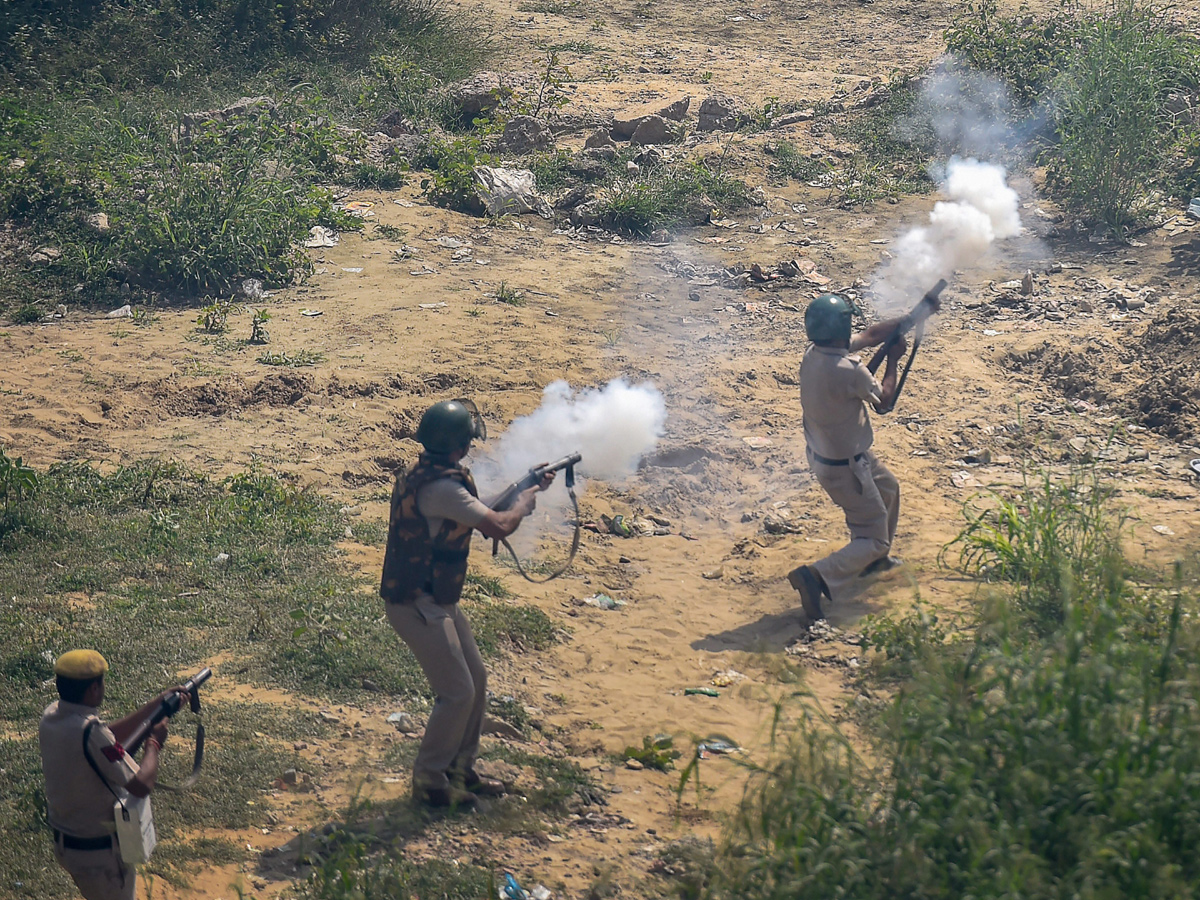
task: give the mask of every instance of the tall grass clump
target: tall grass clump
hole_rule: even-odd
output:
[[[979,0],[946,31],[947,46],[969,64],[1001,78],[1030,123],[1046,117],[1054,128],[1045,134],[1039,161],[1046,167],[1047,184],[1083,221],[1102,224],[1121,235],[1154,209],[1156,191],[1187,197],[1194,188],[1196,116],[1186,112],[1200,102],[1200,40],[1176,20],[1171,8],[1151,0],[1108,0],[1088,6],[1069,2],[1035,13],[1024,7],[1014,14],[1001,14],[997,0]]]
[[[1114,508],[1111,488],[1101,480],[1095,468],[1076,467],[1064,479],[1056,479],[1048,472],[1024,473],[1022,485],[1008,494],[990,493],[976,497],[963,509],[968,523],[957,537],[943,548],[940,558],[971,577],[987,581],[1011,583],[1015,588],[1011,602],[1037,632],[1045,634],[1060,627],[1072,602],[1110,601],[1120,596],[1127,567],[1120,545],[1124,514]]]
[[[902,637],[906,678],[876,719],[871,765],[808,708],[779,732],[771,759],[755,767],[707,891],[712,900],[834,896],[855,900],[894,898],[1172,898],[1193,896],[1200,879],[1200,860],[1192,850],[1200,828],[1200,687],[1195,596],[1185,590],[1178,570],[1173,585],[1147,591],[1122,580],[1116,559],[1118,513],[1105,511],[1111,500],[1103,488],[1079,497],[1091,475],[1059,484],[1038,480],[1016,505],[997,505],[988,520],[972,513],[960,542],[978,570],[1005,577],[968,629],[951,639],[925,616],[892,629]],[[1026,597],[1058,597],[1057,618],[1032,618]],[[1093,540],[1082,533],[1090,527],[1103,535]]]
[[[1010,613],[998,612],[966,647],[935,657],[886,712],[876,755],[886,761],[877,771],[863,764],[845,744],[809,722],[751,780],[710,897],[786,899],[804,895],[861,898],[927,897],[1024,898],[1111,897],[1162,898],[1188,896],[1200,875],[1200,862],[1190,848],[1200,836],[1200,717],[1194,634],[1182,625],[1181,609],[1193,602],[1178,594],[1150,616],[1114,605],[1072,607],[1065,627],[1046,641],[1027,641],[1024,622]]]
[[[673,165],[650,166],[636,177],[621,176],[611,181],[601,193],[599,210],[602,220],[617,231],[637,235],[645,235],[657,229],[706,222],[713,209],[724,210],[738,209],[747,205],[749,192],[744,182],[695,161]]]

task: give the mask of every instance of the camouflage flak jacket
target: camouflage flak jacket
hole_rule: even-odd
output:
[[[428,521],[418,508],[417,498],[420,488],[437,479],[448,478],[460,482],[475,498],[479,494],[470,473],[466,468],[436,463],[423,453],[414,467],[397,476],[392,494],[388,538],[385,554],[380,594],[388,603],[412,603],[421,591],[430,594],[438,604],[453,604],[459,600],[465,580],[472,529],[447,518],[436,536],[430,536]]]

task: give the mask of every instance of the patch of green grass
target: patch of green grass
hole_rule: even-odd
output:
[[[620,232],[637,235],[646,235],[655,230],[705,222],[713,209],[734,210],[744,207],[748,201],[748,187],[742,182],[694,161],[671,166],[653,167],[634,178],[620,177],[608,184],[601,196],[601,219],[610,227]]]
[[[502,281],[495,291],[495,299],[499,302],[510,306],[523,307],[526,303],[524,292],[507,284],[505,281]]]
[[[384,239],[395,241],[402,241],[407,237],[407,232],[404,228],[384,223],[376,223],[374,227],[374,232],[373,239],[377,236]]]
[[[111,662],[105,711],[112,718],[220,655],[214,682],[245,681],[322,698],[363,698],[365,677],[392,696],[428,702],[428,685],[418,665],[383,617],[374,578],[361,578],[340,566],[336,555],[346,522],[331,502],[255,470],[220,479],[171,463],[150,461],[103,474],[83,464],[62,464],[40,474],[37,490],[18,497],[0,515],[0,719],[19,738],[0,739],[0,863],[41,897],[68,896],[42,825],[41,776],[34,733],[40,712],[53,698],[52,659],[69,648],[94,646]],[[204,704],[209,743],[203,780],[184,803],[167,794],[155,803],[163,845],[174,845],[177,834],[259,826],[266,812],[264,793],[285,769],[298,766],[292,742],[327,735],[329,725],[309,712],[264,704],[222,701]],[[465,605],[484,653],[544,648],[557,637],[551,621],[537,609],[508,602],[502,584],[471,572]],[[174,719],[162,779],[179,782],[190,764],[191,716],[185,712]],[[291,611],[301,606],[327,618],[346,639],[322,640],[317,628],[294,638]],[[184,880],[193,852],[178,846],[155,858],[165,875]],[[195,854],[209,845],[193,844]]]
[[[28,303],[21,306],[14,312],[10,316],[10,321],[15,325],[34,324],[41,318],[42,313],[38,306]]]
[[[868,109],[853,112],[831,124],[832,133],[840,139],[857,145],[858,151],[838,180],[844,205],[850,206],[910,193],[926,193],[934,189],[935,183],[929,172],[929,163],[943,151],[934,125],[932,108],[922,102],[918,91],[910,85],[900,84],[892,86],[884,102]]]
[[[1074,468],[1066,479],[1054,479],[1049,472],[1024,473],[1021,487],[1006,494],[991,493],[980,496],[963,509],[968,523],[961,533],[944,547],[939,557],[972,577],[1016,585],[1015,605],[1039,633],[1049,633],[1060,628],[1077,597],[1110,600],[1121,594],[1128,568],[1119,544],[1125,516],[1113,508],[1111,487],[1104,484],[1095,468]]]
[[[779,141],[775,148],[769,170],[772,175],[785,179],[790,178],[805,183],[825,173],[828,169],[827,164],[820,159],[801,152],[791,142]]]
[[[919,611],[895,623],[868,627],[870,643],[904,667],[891,673],[905,680],[877,720],[872,766],[807,702],[796,713],[782,704],[775,718],[773,757],[761,765],[749,763],[753,776],[705,897],[783,899],[831,895],[878,900],[897,897],[1057,898],[1067,896],[1175,897],[1187,894],[1200,875],[1190,841],[1200,833],[1200,785],[1193,776],[1200,761],[1200,635],[1195,618],[1200,606],[1176,569],[1174,586],[1145,589],[1113,575],[1129,569],[1113,560],[1117,511],[1105,511],[1111,492],[1084,473],[1059,483],[1031,477],[1021,498],[971,516],[957,545],[966,570],[1003,579],[970,622],[949,640],[941,624]],[[1029,597],[1059,598],[1060,606],[1029,607]]]
[[[387,898],[391,900],[416,900],[434,897],[444,900],[477,900],[495,895],[495,876],[491,870],[476,865],[433,859],[417,864],[404,861],[401,854],[387,853],[372,855],[367,844],[356,836],[335,834],[334,840],[326,842],[321,860],[307,880],[297,891],[299,900],[358,900],[362,898]]]

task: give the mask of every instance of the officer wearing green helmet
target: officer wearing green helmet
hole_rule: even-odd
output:
[[[466,575],[471,536],[476,529],[492,540],[508,537],[535,507],[535,494],[552,483],[553,474],[523,493],[510,509],[498,513],[480,500],[471,472],[460,464],[475,439],[486,439],[486,427],[473,402],[461,399],[436,403],[424,412],[415,436],[424,449],[415,465],[397,476],[391,499],[389,529],[380,591],[390,624],[414,653],[437,697],[414,765],[413,796],[418,802],[432,806],[474,806],[477,796],[504,794],[503,783],[479,775],[475,770],[487,694],[487,675],[467,618],[458,605]]]
[[[852,336],[852,304],[839,294],[827,293],[813,300],[805,311],[805,330],[810,342],[800,368],[800,387],[808,465],[830,498],[843,510],[851,538],[849,544],[815,563],[798,567],[788,574],[789,583],[799,592],[803,609],[810,622],[823,618],[822,597],[834,602],[852,595],[864,577],[889,569],[899,562],[888,555],[895,536],[899,510],[899,486],[897,480],[872,452],[873,435],[867,406],[888,410],[896,394],[897,366],[907,347],[902,339],[890,348],[882,381],[878,381],[853,353],[885,342],[901,319],[883,320]]]

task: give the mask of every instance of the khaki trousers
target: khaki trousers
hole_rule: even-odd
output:
[[[135,868],[124,863],[116,846],[106,850],[83,850],[65,849],[56,841],[54,850],[57,861],[69,873],[85,900],[135,900],[136,873]]]
[[[458,605],[438,605],[428,595],[422,595],[414,603],[386,605],[386,615],[392,627],[410,648],[428,679],[436,698],[414,766],[413,783],[416,788],[444,788],[449,785],[448,772],[465,772],[473,768],[478,752],[487,697],[487,674],[467,618]]]
[[[851,539],[846,546],[815,563],[812,567],[820,574],[829,590],[831,600],[836,601],[852,596],[860,585],[857,580],[864,568],[888,554],[895,535],[899,512],[899,484],[892,474],[869,449],[858,459],[845,466],[830,466],[817,461],[810,451],[808,455],[809,467],[828,495],[844,512]]]

